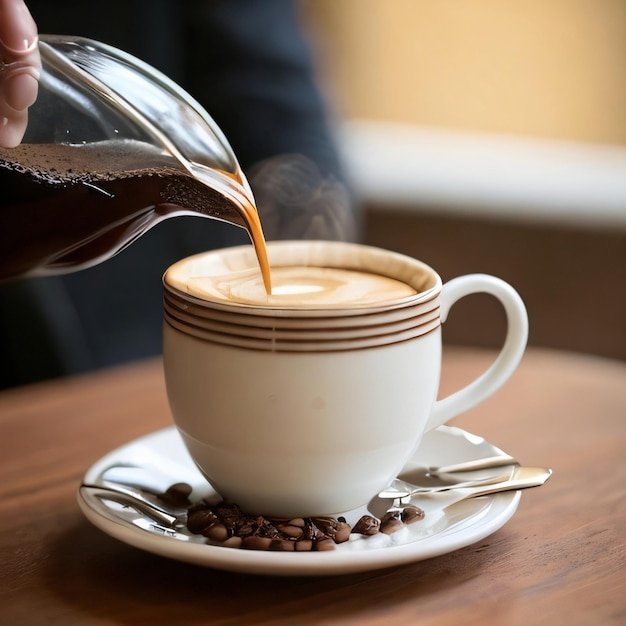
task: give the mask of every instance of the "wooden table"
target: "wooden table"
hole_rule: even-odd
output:
[[[169,624],[266,624],[290,626],[316,624],[400,625],[534,624],[598,625],[626,623],[624,538],[626,526],[626,364],[586,356],[530,349],[508,386],[482,405],[453,423],[482,436],[527,464],[552,466],[555,474],[545,486],[524,493],[516,516],[488,539],[447,555],[394,569],[326,578],[284,578],[229,573],[172,561],[139,550],[110,538],[84,519],[76,504],[76,489],[86,468],[114,447],[170,423],[159,360],[86,376],[7,391],[0,394],[0,623],[10,625]],[[444,388],[455,388],[484,368],[493,354],[476,350],[446,349]]]

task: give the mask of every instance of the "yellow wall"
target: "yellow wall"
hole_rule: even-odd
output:
[[[415,123],[420,125],[626,145],[626,0],[305,0],[304,5],[317,38],[320,74],[336,102],[340,116]]]

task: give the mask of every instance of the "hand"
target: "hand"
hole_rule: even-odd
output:
[[[38,89],[38,80],[41,63],[38,46],[37,27],[28,9],[22,0],[0,0],[0,147],[14,147],[20,143],[26,130],[28,118],[28,109],[36,100]]]

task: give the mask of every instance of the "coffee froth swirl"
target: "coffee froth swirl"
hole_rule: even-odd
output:
[[[396,279],[367,272],[335,268],[307,266],[272,267],[272,293],[267,295],[259,271],[251,270],[243,270],[221,276],[199,276],[187,279],[187,292],[201,299],[220,302],[286,308],[314,307],[335,308],[375,305],[413,296],[417,293],[412,287]]]

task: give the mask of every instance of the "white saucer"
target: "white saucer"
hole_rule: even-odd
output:
[[[178,532],[151,523],[131,509],[109,501],[86,497],[79,493],[78,500],[81,510],[94,525],[111,536],[128,544],[165,557],[219,569],[259,574],[284,575],[326,575],[352,573],[395,566],[442,555],[477,542],[501,528],[514,515],[522,495],[517,491],[500,493],[450,504],[450,497],[415,498],[413,502],[425,510],[425,518],[389,536],[381,533],[370,538],[354,534],[351,540],[327,552],[269,552],[245,550],[206,544],[206,539],[183,530]],[[193,487],[192,501],[208,495],[211,490],[189,456],[175,428],[171,427],[142,437],[108,453],[87,471],[83,482],[96,483],[106,469],[115,464],[130,464],[140,466],[144,484],[150,481],[152,486],[163,491],[172,484],[184,481]],[[450,464],[500,454],[500,450],[483,439],[458,428],[443,426],[425,435],[416,456],[423,465]],[[345,513],[349,523],[354,523],[364,511]]]

